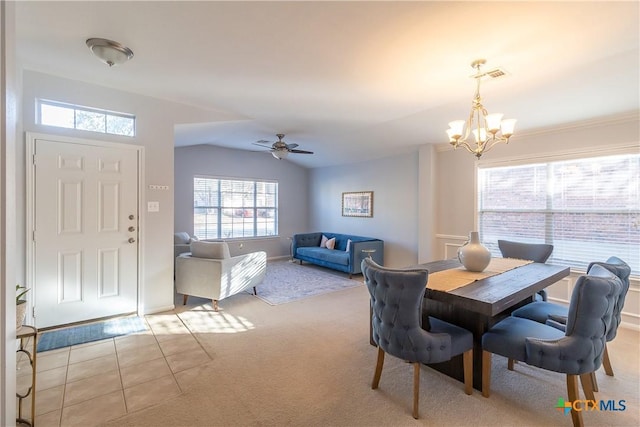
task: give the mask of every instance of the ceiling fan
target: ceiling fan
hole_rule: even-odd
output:
[[[279,160],[283,159],[287,157],[289,153],[304,154],[314,154],[310,151],[300,150],[295,148],[298,147],[298,144],[288,144],[283,141],[285,134],[277,134],[278,141],[271,143],[270,141],[262,140],[257,141],[252,144],[266,148],[264,144],[271,144],[269,150],[274,157]]]

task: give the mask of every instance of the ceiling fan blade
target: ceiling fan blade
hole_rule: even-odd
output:
[[[288,151],[292,152],[290,153],[305,154],[314,154],[313,152],[309,151],[293,149]]]
[[[271,144],[267,141],[264,142],[258,141],[251,144],[259,146],[263,148],[270,148],[270,146],[261,145],[266,143]]]
[[[263,140],[259,140],[254,143],[255,144],[272,144],[272,142],[271,141]]]
[[[286,144],[287,148],[289,149],[293,149],[298,147],[300,145],[298,144],[295,143],[291,144]]]

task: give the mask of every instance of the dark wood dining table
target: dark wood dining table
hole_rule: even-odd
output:
[[[465,328],[473,333],[474,341],[473,362],[474,388],[482,390],[482,348],[481,343],[482,335],[493,325],[511,314],[513,310],[532,301],[537,292],[570,275],[570,267],[538,263],[531,263],[474,282],[450,291],[431,290],[427,284],[423,306],[423,316],[432,316]],[[463,382],[462,356],[448,362],[436,364],[430,366]],[[457,268],[461,266],[458,260],[452,259],[425,263],[418,266],[428,270],[430,274],[440,271]]]
[[[462,327],[472,332],[474,339],[473,364],[474,388],[482,390],[482,350],[481,343],[482,335],[493,325],[511,314],[513,310],[532,301],[537,292],[568,276],[570,272],[569,267],[538,263],[530,263],[492,276],[481,279],[449,291],[429,289],[428,281],[423,304],[423,316],[432,316]],[[458,356],[447,362],[429,365],[433,368],[463,382],[463,371],[462,356]],[[441,271],[462,267],[457,259],[430,262],[411,267],[425,268],[431,274]]]

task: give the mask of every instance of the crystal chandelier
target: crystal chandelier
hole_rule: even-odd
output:
[[[487,61],[483,59],[479,59],[472,62],[471,66],[476,69],[476,73],[473,77],[476,79],[477,85],[476,91],[472,103],[472,108],[468,120],[456,120],[449,123],[450,128],[446,131],[451,145],[456,149],[459,147],[463,147],[479,159],[483,153],[488,151],[499,142],[508,143],[511,136],[513,135],[516,119],[508,119],[502,120],[503,114],[499,113],[488,114],[481,102],[480,91],[480,81],[489,73],[482,73],[480,69]],[[473,142],[469,143],[466,139],[473,133]]]

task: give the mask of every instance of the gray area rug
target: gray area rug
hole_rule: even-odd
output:
[[[318,295],[363,285],[362,275],[356,275],[353,279],[349,279],[347,274],[307,264],[301,265],[297,262],[292,262],[288,261],[269,261],[267,265],[265,280],[257,286],[257,297],[271,305],[278,305]]]
[[[126,317],[110,319],[105,321],[72,327],[48,331],[41,334],[37,344],[37,352],[43,352],[59,348],[91,342],[144,331],[148,329],[144,320],[136,316],[131,317]]]

